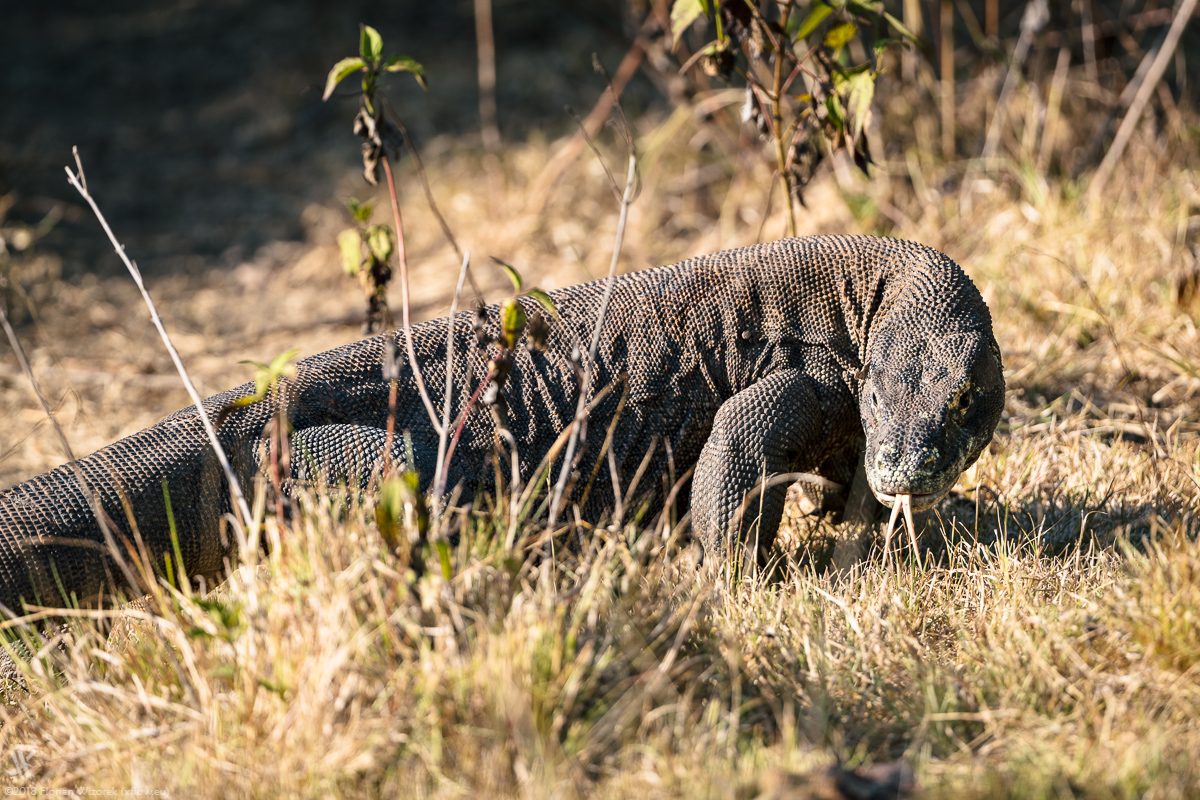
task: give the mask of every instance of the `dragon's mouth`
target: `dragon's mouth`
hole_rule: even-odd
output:
[[[932,507],[944,498],[953,486],[953,482],[937,492],[922,494],[909,494],[911,511],[921,511]],[[894,495],[881,492],[876,490],[872,486],[872,491],[882,504],[890,508],[894,506],[898,497],[903,496],[898,494]]]

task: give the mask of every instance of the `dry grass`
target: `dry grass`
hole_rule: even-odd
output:
[[[1085,208],[1070,180],[1040,177],[1020,144],[964,210],[955,184],[963,166],[939,164],[915,143],[927,113],[899,95],[886,119],[898,120],[883,178],[864,186],[847,171],[828,172],[809,191],[803,232],[883,230],[942,248],[968,268],[992,307],[1011,393],[997,439],[938,512],[922,515],[924,555],[884,569],[852,531],[794,516],[787,538],[793,550],[774,575],[729,579],[695,569],[695,551],[636,526],[622,531],[581,528],[583,544],[538,560],[499,551],[504,515],[482,509],[469,519],[444,573],[435,555],[419,580],[379,539],[371,499],[307,498],[295,526],[277,532],[283,545],[207,600],[163,592],[157,611],[112,647],[83,620],[67,656],[50,651],[28,668],[29,696],[13,694],[0,727],[0,761],[12,780],[30,786],[165,789],[177,796],[755,796],[771,786],[771,770],[805,772],[837,760],[852,765],[907,758],[929,796],[1165,798],[1200,795],[1200,522],[1200,308],[1187,288],[1198,267],[1200,187],[1194,128],[1161,135],[1148,126],[1135,140],[1102,208]],[[545,216],[529,214],[527,190],[549,148],[533,141],[488,159],[449,144],[428,154],[436,189],[465,245],[515,263],[541,286],[566,285],[605,271],[616,213],[601,175],[582,161],[551,198]],[[232,297],[230,278],[213,275],[202,293],[184,280],[158,287],[164,315],[180,327],[214,325],[210,335],[182,336],[181,348],[213,391],[242,378],[233,363],[299,345],[309,353],[351,336],[345,324],[305,329],[294,320],[352,312],[359,295],[333,268],[334,212],[313,209],[309,248],[242,271],[261,282]],[[687,111],[643,124],[644,195],[632,208],[626,247],[628,270],[756,240],[770,176]],[[446,305],[456,262],[412,186],[407,193],[418,307],[429,317]],[[62,396],[68,391],[49,354],[79,334],[71,317],[104,301],[117,310],[135,307],[123,288],[75,287],[40,305],[48,334],[40,343],[46,382]],[[130,378],[141,409],[129,412],[129,391],[80,395],[104,425],[84,441],[99,444],[185,402],[170,387],[149,391]],[[5,468],[14,478],[53,463],[53,452],[35,432]],[[1053,152],[1064,159],[1086,136],[1065,124]],[[0,394],[10,414],[27,405],[14,381]],[[261,319],[265,297],[292,325]],[[765,222],[766,239],[784,227],[777,207]],[[218,295],[226,310],[219,323],[205,320]]]

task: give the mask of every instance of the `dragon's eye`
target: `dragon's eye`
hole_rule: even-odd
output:
[[[958,396],[956,403],[956,407],[960,414],[965,415],[970,409],[974,400],[974,393],[969,386]]]

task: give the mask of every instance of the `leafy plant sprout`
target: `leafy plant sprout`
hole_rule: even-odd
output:
[[[746,83],[746,99],[742,109],[742,122],[754,126],[761,140],[771,142],[779,184],[785,196],[787,235],[796,236],[795,203],[803,204],[802,191],[826,155],[845,149],[864,174],[872,161],[865,132],[869,123],[876,79],[881,71],[880,54],[897,40],[881,35],[889,27],[912,43],[919,43],[914,34],[885,9],[884,2],[865,0],[813,1],[802,16],[795,0],[773,0],[761,6],[750,0],[675,0],[671,13],[673,47],[677,48],[685,32],[704,21],[712,21],[717,37],[700,47],[683,65],[681,73],[698,66],[708,76],[730,81],[735,71]],[[804,89],[793,94],[798,77]]]
[[[361,145],[365,178],[372,187],[378,183],[378,169],[381,163],[387,180],[394,221],[394,249],[400,269],[402,313],[405,346],[421,398],[434,428],[441,433],[441,424],[431,401],[415,355],[411,328],[407,259],[402,219],[390,159],[397,157],[406,138],[401,127],[384,113],[379,100],[387,100],[378,90],[379,76],[385,72],[409,72],[427,90],[423,66],[409,56],[394,53],[385,58],[382,38],[374,27],[361,25],[359,55],[345,58],[336,63],[328,73],[322,100],[328,100],[341,81],[353,74],[362,72],[360,107],[354,119],[353,130],[363,141]]]

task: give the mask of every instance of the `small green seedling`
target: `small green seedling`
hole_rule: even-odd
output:
[[[383,59],[383,39],[375,28],[361,24],[360,56],[343,58],[332,67],[328,74],[322,100],[328,100],[340,82],[356,72],[362,72],[362,91],[368,112],[375,114],[373,100],[380,72],[410,72],[422,88],[428,90],[423,66],[408,55],[393,54]]]

